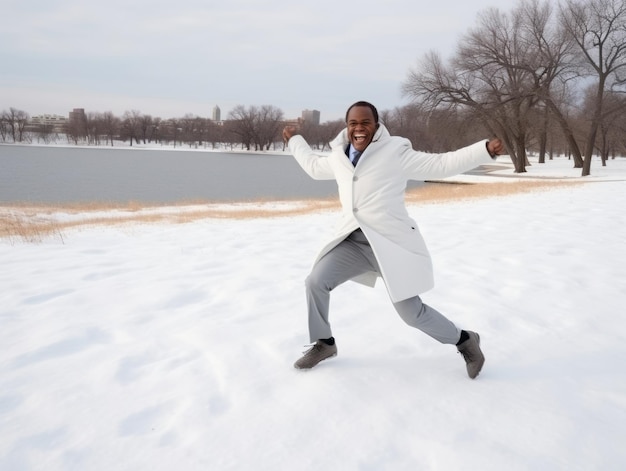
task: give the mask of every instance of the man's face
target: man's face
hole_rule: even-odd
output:
[[[371,109],[366,106],[356,106],[349,110],[347,121],[348,138],[354,148],[361,152],[370,144],[378,127]]]

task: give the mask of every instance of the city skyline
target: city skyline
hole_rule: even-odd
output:
[[[73,114],[80,113],[83,115],[91,111],[84,108],[74,108],[64,115],[53,113],[31,114],[26,110],[20,110],[27,112],[31,123],[38,124],[50,124],[56,122],[61,124],[71,120]],[[299,119],[303,121],[309,121],[317,125],[321,124],[320,115],[320,110],[302,110],[299,117],[284,117],[284,121],[293,121]],[[229,120],[227,119],[222,119],[220,105],[215,105],[212,110],[210,115],[197,115],[201,118],[210,119],[217,122]],[[169,116],[158,116],[158,118],[166,119],[179,118]],[[92,110],[96,113],[102,113],[101,111]]]

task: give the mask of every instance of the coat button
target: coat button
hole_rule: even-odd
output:
[[[353,212],[355,213],[358,212],[358,208],[353,208]]]
[[[354,182],[358,181],[358,177],[357,176],[353,176],[353,181],[356,181]]]

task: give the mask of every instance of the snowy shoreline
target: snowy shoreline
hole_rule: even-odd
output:
[[[113,150],[134,150],[141,151],[150,150],[169,151],[192,152],[209,152],[222,153],[245,154],[274,155],[291,156],[284,150],[249,150],[237,148],[219,147],[218,148],[197,146],[191,147],[187,145],[176,146],[153,143],[128,145],[126,142],[116,141],[114,146],[106,145],[87,145],[79,144],[75,145],[66,142],[62,143],[51,143],[47,144],[37,143],[0,143],[1,146],[11,146],[28,147],[51,148],[86,149]]]

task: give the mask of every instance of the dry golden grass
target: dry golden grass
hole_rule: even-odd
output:
[[[227,204],[190,201],[173,206],[169,205],[165,207],[145,205],[135,202],[123,205],[108,203],[75,204],[60,206],[30,205],[24,204],[0,207],[0,238],[8,239],[12,243],[19,241],[34,243],[42,241],[46,237],[57,237],[63,242],[63,230],[86,226],[118,225],[132,223],[150,224],[155,223],[186,223],[207,218],[238,219],[292,216],[339,209],[339,202],[334,198],[328,199],[271,201],[237,202]],[[551,187],[560,187],[577,183],[527,181],[529,182],[463,184],[455,183],[433,183],[407,191],[406,200],[409,204],[426,203],[475,198],[487,198],[534,191]],[[80,216],[73,220],[60,221],[56,216],[60,213],[71,216]]]
[[[579,183],[577,182],[558,182],[545,180],[545,181],[490,182],[491,183],[440,183],[428,184],[424,187],[413,190],[409,190],[406,195],[406,201],[412,203],[444,201],[464,199],[483,198],[488,198],[502,196],[519,193],[525,193],[550,188],[556,188]]]

